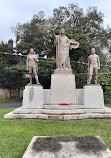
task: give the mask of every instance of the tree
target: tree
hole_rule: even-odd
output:
[[[85,49],[85,53],[87,49],[87,51],[90,55],[90,49],[91,47],[95,47],[97,51],[97,53],[100,57],[102,63],[106,63],[106,58],[102,51],[104,47],[110,48],[109,47],[111,39],[111,31],[109,28],[105,29],[104,30],[103,24],[103,20],[104,16],[100,11],[99,13],[96,7],[89,7],[87,10],[86,14],[84,13],[82,8],[79,8],[78,4],[69,4],[68,7],[61,7],[54,9],[53,14],[53,15],[50,19],[51,24],[57,28],[60,27],[68,28],[81,29],[81,31],[86,37],[87,41],[87,45]]]
[[[13,53],[13,48],[8,45],[10,44],[6,43],[3,43],[5,42],[1,41],[0,46],[0,52],[6,52]]]
[[[13,27],[13,30],[16,36],[17,40],[19,40],[19,44],[17,44],[17,47],[18,51],[25,51],[27,55],[28,50],[32,47],[35,48],[36,52],[40,54],[40,56],[43,56],[49,52],[49,57],[56,56],[55,50],[55,46],[53,37],[51,31],[52,26],[56,26],[55,27],[56,34],[59,34],[60,28],[64,27],[66,31],[66,35],[71,39],[76,39],[80,44],[80,45],[79,49],[74,50],[70,50],[70,56],[72,61],[74,60],[83,62],[87,63],[87,59],[90,54],[90,51],[92,47],[96,47],[96,53],[100,56],[100,60],[102,64],[107,64],[107,59],[102,50],[103,50],[104,47],[110,48],[111,40],[111,29],[109,26],[106,30],[103,26],[104,19],[104,15],[99,11],[98,11],[96,7],[90,7],[88,8],[86,13],[84,13],[83,9],[78,6],[78,4],[70,4],[66,7],[62,7],[56,8],[53,11],[53,16],[46,19],[44,13],[45,12],[40,12],[36,15],[34,15],[31,21],[27,23],[21,24],[18,23],[16,27]],[[87,72],[87,66],[82,64],[71,63],[74,74],[75,73]],[[51,64],[54,65],[49,61],[47,59],[47,65],[46,62],[45,60],[41,61],[40,65],[42,68],[41,70],[40,68],[41,74],[49,73],[49,71],[47,72],[46,70],[48,66],[51,68]],[[41,62],[44,66],[44,70],[42,64],[41,66]],[[53,69],[51,69],[50,74],[52,70]]]
[[[22,48],[20,49],[24,50],[29,49],[32,47],[36,49],[38,53],[43,52],[41,51],[47,50],[48,36],[47,29],[48,25],[47,27],[47,22],[44,18],[44,14],[43,12],[39,12],[38,14],[33,16],[32,20],[29,22],[25,23],[22,25],[18,23],[17,26],[12,28],[13,32],[14,32],[16,37],[20,42],[17,46],[18,49]]]
[[[11,93],[12,89],[20,89],[20,88],[25,86],[28,82],[24,75],[25,69],[26,69],[25,67],[25,63],[21,62],[20,63],[12,66],[5,66],[2,70],[1,68],[0,74],[1,78],[0,76],[0,87],[4,88],[8,88],[10,91],[10,99],[11,97]]]

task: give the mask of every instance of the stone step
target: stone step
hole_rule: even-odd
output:
[[[58,109],[59,110],[60,109],[65,110],[65,109],[69,110],[76,109],[83,109],[83,105],[44,105],[44,109],[56,109],[54,110]]]
[[[42,113],[45,114],[56,114],[61,115],[68,114],[66,115],[70,114],[72,115],[73,114],[78,114],[93,113],[107,113],[107,114],[111,113],[111,109],[105,107],[104,109],[80,109],[66,110],[58,109],[60,110],[50,109],[43,109]]]
[[[53,120],[72,120],[87,119],[96,118],[97,120],[97,118],[101,119],[99,118],[104,119],[102,118],[107,119],[111,119],[111,114],[102,114],[98,113],[94,114],[94,113],[87,114],[83,114],[69,115],[58,115],[42,114],[15,114],[12,112],[9,113],[5,115],[4,116],[5,119],[38,119]]]
[[[34,108],[30,109],[32,108],[28,109],[29,108],[26,109],[21,107],[16,109],[12,112],[15,114],[41,114],[43,111],[43,109],[32,109]]]
[[[102,109],[71,109],[73,110],[69,109],[71,110],[67,109],[57,109],[59,110],[55,109],[25,109],[21,107],[16,109],[12,112],[15,114],[48,114],[55,115],[53,114],[58,115],[66,115],[79,114],[94,113],[101,113],[105,114],[103,113],[109,114],[111,113],[111,109],[106,107]]]
[[[58,110],[52,109],[43,109],[43,112],[41,113],[46,114],[56,114],[60,115],[69,114],[77,114],[84,113],[84,110],[82,109],[66,110],[61,110],[63,109]]]

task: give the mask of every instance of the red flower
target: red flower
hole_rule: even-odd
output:
[[[54,59],[54,55],[53,57],[50,59]]]
[[[67,105],[69,104],[63,103],[59,104],[62,105],[68,106]]]
[[[4,52],[4,54],[9,54],[6,52]]]

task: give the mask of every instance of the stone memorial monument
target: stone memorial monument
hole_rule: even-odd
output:
[[[74,40],[70,40],[65,34],[65,30],[61,28],[60,35],[55,35],[54,29],[53,28],[52,32],[55,39],[56,47],[56,70],[54,70],[54,74],[52,74],[51,79],[51,93],[50,104],[60,104],[64,103],[71,104],[76,104],[76,89],[75,80],[75,76],[76,75],[72,74],[72,71],[70,63],[69,49],[72,48],[76,49],[77,48],[79,47],[79,42],[78,42]]]
[[[101,87],[97,82],[97,76],[98,70],[100,66],[99,56],[95,54],[95,48],[92,48],[91,51],[92,54],[88,57],[88,74],[87,85],[84,86],[83,89],[77,89],[76,86],[75,80],[75,76],[72,72],[70,61],[69,51],[70,47],[75,49],[79,47],[79,43],[76,41],[68,38],[65,34],[65,30],[61,28],[60,35],[56,35],[53,28],[52,32],[55,39],[56,47],[56,68],[51,76],[51,88],[49,89],[43,89],[43,88],[39,83],[37,73],[38,67],[37,69],[37,64],[38,60],[34,53],[33,49],[30,50],[31,54],[27,58],[27,62],[26,67],[30,74],[30,82],[27,86],[26,84],[23,94],[23,100],[22,107],[19,108],[9,113],[4,116],[5,119],[29,118],[42,119],[68,120],[78,119],[95,118],[111,118],[111,109],[104,106],[104,100],[103,91]],[[36,84],[32,84],[32,72],[33,70],[36,81]],[[93,72],[94,70],[95,80],[95,84],[91,84],[91,81]]]

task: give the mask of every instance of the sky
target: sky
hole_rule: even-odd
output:
[[[11,27],[16,26],[17,23],[21,23],[22,24],[28,21],[30,21],[34,14],[36,14],[41,11],[45,11],[44,12],[47,17],[49,17],[53,15],[53,11],[54,9],[59,7],[60,6],[66,6],[70,3],[74,3],[74,4],[78,3],[79,7],[84,9],[82,10],[86,13],[86,9],[90,6],[94,6],[98,8],[98,11],[101,11],[104,15],[104,24],[105,28],[108,24],[111,28],[111,0],[0,0],[0,41],[2,41],[7,42],[9,38],[10,39],[13,38],[11,39],[15,40],[15,37],[13,33],[12,32]]]

